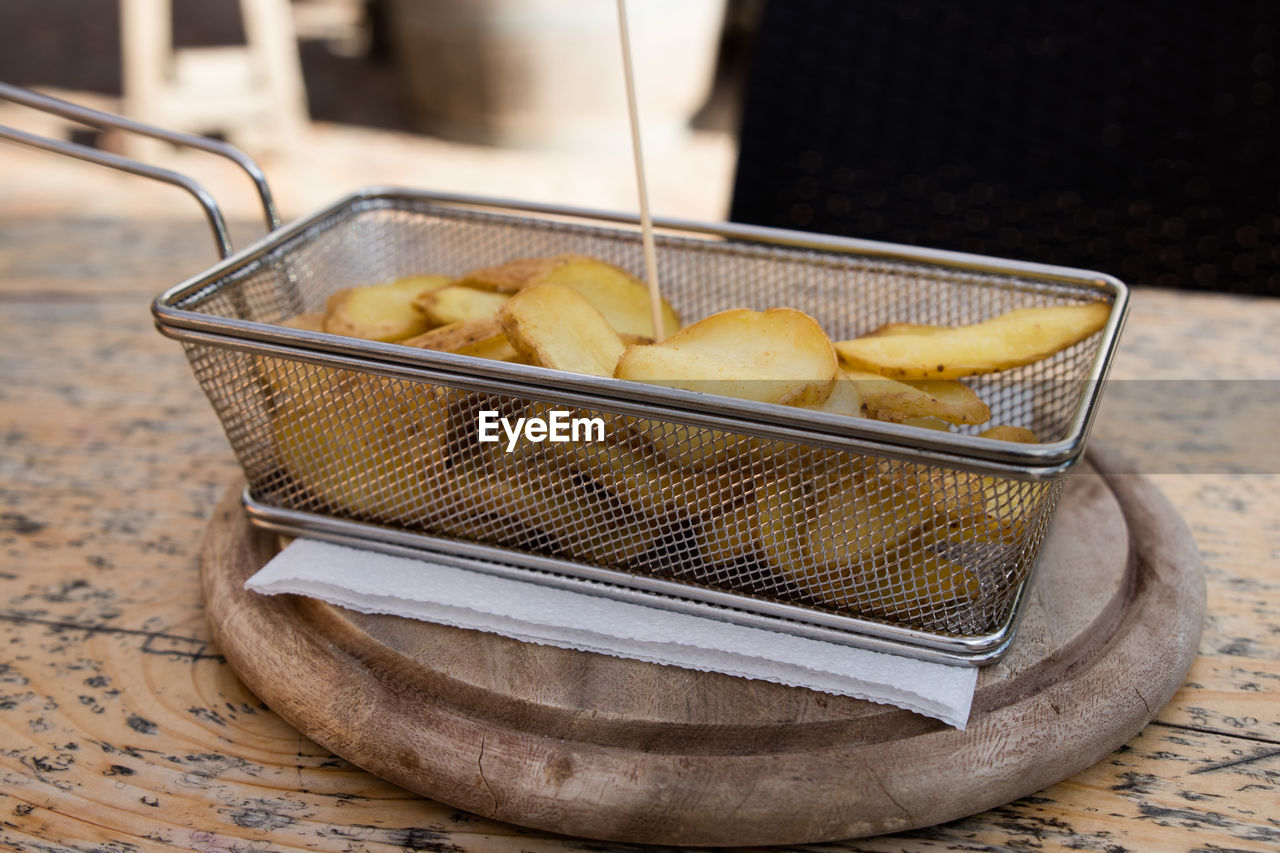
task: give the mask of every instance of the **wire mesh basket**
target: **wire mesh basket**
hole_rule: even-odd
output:
[[[1032,428],[1040,443],[1018,444],[982,438],[971,427],[945,432],[642,383],[602,378],[290,328],[282,322],[321,309],[338,290],[425,274],[454,275],[517,258],[577,252],[635,271],[643,265],[635,219],[614,214],[391,189],[366,189],[281,229],[261,170],[229,145],[152,128],[2,84],[0,96],[87,123],[142,133],[230,157],[252,176],[267,212],[268,237],[233,257],[222,218],[208,193],[184,176],[0,126],[0,136],[179,185],[201,201],[225,259],[158,297],[152,307],[159,331],[180,341],[248,479],[244,503],[254,523],[267,529],[418,555],[487,572],[922,658],[977,664],[998,658],[1012,638],[1019,605],[1070,467],[1080,458],[1126,309],[1126,286],[1100,273],[748,226],[655,221],[663,292],[687,324],[727,308],[794,308],[813,316],[834,341],[854,337],[887,323],[971,324],[1016,308],[1103,302],[1111,309],[1102,331],[1046,360],[968,382],[991,408],[991,422]],[[525,442],[514,448],[480,440],[480,417],[563,417],[597,440]]]
[[[245,499],[258,525],[381,547],[414,548],[485,570],[712,613],[723,618],[928,657],[980,662],[998,655],[1010,640],[1018,603],[1061,492],[1061,476],[1079,455],[1124,305],[1124,285],[1097,274],[745,227],[660,222],[659,264],[664,293],[687,323],[730,307],[792,307],[812,315],[834,339],[849,338],[891,321],[965,325],[1020,307],[1109,301],[1113,315],[1106,330],[1044,361],[971,383],[992,409],[992,422],[1030,427],[1045,441],[1026,446],[672,389],[283,328],[282,320],[320,308],[340,289],[428,273],[452,275],[513,259],[576,251],[636,271],[642,264],[639,236],[623,217],[395,190],[368,190],[345,199],[158,298],[154,309],[161,331],[182,341],[197,378],[216,409],[250,484]],[[554,413],[599,430],[603,441],[525,442],[514,448],[478,440],[480,416],[516,418]]]

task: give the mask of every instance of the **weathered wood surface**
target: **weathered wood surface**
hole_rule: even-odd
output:
[[[0,223],[0,509],[0,846],[19,850],[304,849],[566,850],[603,848],[482,819],[419,798],[343,762],[298,734],[244,689],[212,643],[201,607],[197,567],[200,536],[236,466],[177,346],[155,334],[145,308],[156,291],[212,262],[202,225],[93,222]],[[1199,655],[1182,690],[1131,743],[1071,779],[993,811],[925,830],[822,846],[829,850],[1274,849],[1280,838],[1275,815],[1280,770],[1280,477],[1275,474],[1165,473],[1142,440],[1151,423],[1175,432],[1184,412],[1175,393],[1166,412],[1104,408],[1096,434],[1140,464],[1152,460],[1153,480],[1186,518],[1207,565],[1208,611]],[[1280,302],[1138,291],[1116,376],[1277,378]],[[1198,418],[1180,438],[1190,447],[1203,439]]]
[[[246,685],[299,730],[356,764],[419,793],[482,815],[568,834],[617,841],[711,845],[781,844],[848,839],[929,826],[1005,804],[1087,768],[1138,733],[1183,684],[1200,636],[1204,606],[1203,573],[1189,531],[1160,494],[1142,478],[1116,471],[1113,460],[1100,452],[1069,478],[1022,617],[1019,641],[998,664],[981,670],[968,727],[962,732],[897,708],[778,685],[518,642],[507,638],[383,615],[364,615],[299,596],[263,596],[244,590],[244,582],[279,550],[278,537],[252,529],[239,502],[243,480],[227,490],[206,532],[201,557],[204,601],[215,640]]]

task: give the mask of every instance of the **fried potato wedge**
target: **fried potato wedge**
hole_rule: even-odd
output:
[[[852,417],[861,417],[866,416],[866,404],[857,384],[844,371],[840,370],[831,392],[825,401],[819,404],[806,406],[806,408],[824,412]]]
[[[314,382],[302,393],[284,399],[273,411],[272,432],[275,453],[281,465],[297,483],[334,509],[362,520],[406,523],[437,501],[447,453],[442,439],[422,415],[437,402],[431,387],[371,375],[347,374],[336,380],[329,375],[309,373]],[[327,414],[342,407],[360,411],[362,416],[336,421]]]
[[[561,284],[578,292],[594,305],[620,334],[634,335],[653,339],[654,334],[648,285],[620,268],[585,256],[568,256],[566,262],[542,274],[538,279],[538,284]],[[662,337],[667,337],[677,332],[681,324],[680,319],[670,304],[663,297],[661,304]]]
[[[393,342],[419,334],[427,329],[431,323],[413,308],[413,299],[423,292],[446,286],[450,280],[444,276],[416,276],[389,283],[344,289],[330,296],[326,308],[324,326],[326,332],[377,341]]]
[[[850,604],[865,615],[917,624],[922,621],[936,620],[949,614],[965,612],[980,600],[981,586],[977,573],[972,569],[951,560],[936,551],[924,550],[910,550],[898,555],[891,555],[887,562],[892,567],[875,570],[864,587],[851,595]]]
[[[398,342],[403,345],[508,362],[518,362],[523,361],[507,338],[497,317],[492,316],[457,322],[435,328],[417,336]]]
[[[498,317],[485,317],[477,319],[462,321],[438,327],[399,342],[403,345],[446,352],[457,352],[462,349],[475,346],[504,333]]]
[[[314,374],[318,371],[323,371],[322,375],[327,377],[330,373],[328,369],[295,363],[270,356],[255,356],[255,361],[259,374],[269,387],[275,400],[291,396],[295,393],[303,393],[315,384]],[[303,331],[324,332],[324,312],[311,312],[297,315],[280,322],[280,326]]]
[[[1039,439],[1033,431],[1026,428],[1008,425],[996,425],[978,434],[981,437],[997,440],[1021,443],[1037,443]]]
[[[891,619],[932,618],[975,600],[981,591],[975,574],[944,556],[949,529],[903,492],[884,488],[874,480],[847,477],[838,482],[798,484],[773,480],[758,483],[751,498],[706,521],[697,531],[700,556],[711,565],[726,565],[747,559],[762,562],[788,587],[824,604],[854,613]]]
[[[474,270],[459,278],[455,284],[466,287],[508,293],[546,284],[560,284],[577,291],[599,310],[620,335],[646,338],[651,341],[654,337],[647,284],[620,268],[588,256],[573,254],[563,254],[552,257],[517,259],[501,265]],[[664,338],[680,329],[680,319],[670,304],[663,298],[661,311]]]
[[[420,293],[411,303],[434,327],[468,320],[479,319],[495,315],[509,297],[505,294],[456,286],[448,286]]]
[[[576,474],[605,491],[626,506],[655,518],[686,520],[716,512],[742,494],[740,481],[725,474],[710,474],[692,471],[672,463],[634,432],[615,421],[607,424],[603,442],[569,442],[552,445]]]
[[[800,406],[819,405],[827,400],[835,383],[838,368],[831,343],[814,319],[805,314],[791,309],[777,308],[761,312],[742,308],[721,312],[690,325],[658,344],[628,346],[617,364],[614,377],[770,403]]]
[[[1112,307],[1104,302],[1079,305],[1018,309],[980,323],[939,331],[892,334],[837,342],[836,347],[842,359],[855,368],[895,379],[953,379],[1003,370],[1039,361],[1091,336],[1105,326]]]
[[[498,316],[508,339],[519,354],[533,364],[566,371],[607,377],[612,375],[624,346],[617,332],[594,306],[576,291],[562,285],[548,284],[522,290],[503,305]]]
[[[899,322],[885,324],[860,337],[861,338],[886,337],[896,335],[909,334],[929,335],[948,330],[953,327],[934,325]]]
[[[510,455],[491,443],[450,472],[449,494],[441,500],[448,508],[436,525],[438,533],[536,550],[603,565],[630,566],[654,546],[666,529],[660,522],[615,502],[606,493],[583,490],[573,479],[573,471],[545,445],[522,445]],[[511,476],[511,471],[539,470],[539,477]],[[607,516],[609,527],[603,531],[598,522]]]
[[[324,332],[325,316],[324,312],[306,312],[282,321],[278,325],[298,330],[320,332]]]
[[[860,370],[849,369],[845,372],[860,395],[866,416],[874,419],[900,423],[919,418],[935,417],[956,424],[982,424],[991,418],[989,407],[967,386],[957,380],[917,380],[897,381]]]
[[[500,264],[471,270],[454,280],[453,285],[510,294],[537,284],[540,276],[567,262],[571,255],[559,255],[554,257],[538,258],[519,258]]]

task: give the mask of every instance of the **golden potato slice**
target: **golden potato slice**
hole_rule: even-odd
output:
[[[524,359],[516,351],[504,333],[499,334],[460,346],[453,351],[457,354],[513,363],[524,363]]]
[[[424,291],[446,286],[450,280],[444,276],[416,276],[389,283],[344,289],[332,295],[327,303],[324,330],[330,333],[386,342],[393,342],[419,334],[429,328],[429,323],[412,305],[414,298]]]
[[[810,316],[787,308],[761,312],[739,309],[718,313],[686,328],[659,344],[628,346],[619,361],[614,377],[759,401],[797,406],[824,405],[833,390],[837,368],[830,342]],[[713,430],[699,430],[669,422],[649,421],[636,424],[636,431],[667,460],[704,473],[713,468],[739,468],[762,461],[770,443]]]
[[[537,283],[539,276],[567,262],[573,255],[560,255],[546,258],[519,258],[501,264],[471,270],[456,279],[454,285],[511,294]]]
[[[907,333],[855,339],[836,343],[836,348],[843,359],[856,368],[896,379],[951,379],[1003,370],[1038,361],[1089,337],[1104,327],[1110,315],[1111,305],[1099,302],[1081,305],[1018,309],[977,324],[928,333]]]
[[[659,454],[639,436],[615,424],[608,424],[603,442],[570,442],[553,445],[575,472],[606,491],[623,504],[654,518],[690,519],[715,512],[741,494],[741,486],[737,479],[725,475],[707,476],[677,466]]]
[[[436,525],[437,532],[483,541],[496,541],[511,547],[532,547],[540,551],[602,565],[629,566],[656,544],[662,525],[617,503],[601,492],[589,493],[573,480],[571,468],[559,463],[547,444],[521,444],[509,455],[497,444],[485,444],[481,451],[451,471],[450,494],[442,501],[448,508]],[[511,476],[515,470],[538,475]]]
[[[435,328],[413,337],[400,341],[402,345],[447,352],[457,352],[462,349],[479,346],[499,335],[503,335],[502,324],[496,316],[458,322]]]
[[[955,424],[981,424],[990,419],[990,409],[968,386],[954,380],[920,380],[898,381],[860,370],[848,369],[844,372],[856,387],[862,398],[862,404],[867,416],[874,419],[900,423],[919,418],[935,417]]]
[[[947,422],[937,417],[918,417],[907,419],[901,422],[905,425],[945,432],[949,432],[950,428]]]
[[[314,373],[322,370],[324,376],[329,376],[329,370],[283,360],[272,356],[255,356],[255,361],[259,374],[270,388],[274,400],[278,402],[280,398],[303,392],[315,382]],[[303,331],[324,332],[324,316],[323,312],[311,312],[297,315],[280,322],[280,326]]]
[[[304,394],[287,399],[273,411],[272,432],[277,460],[299,485],[337,511],[365,521],[410,523],[435,504],[444,474],[445,446],[422,413],[438,399],[432,388],[375,376],[347,374],[337,381],[326,381],[326,375],[309,374],[315,381]],[[336,410],[359,411],[359,416],[336,420],[328,414]]]
[[[687,327],[658,344],[628,346],[618,362],[615,377],[757,401],[799,406],[819,405],[827,400],[835,383],[838,368],[831,342],[813,318],[794,309],[777,308],[762,312],[745,309],[722,311]]]
[[[1032,430],[1021,427],[1006,425],[996,425],[980,433],[981,437],[997,440],[1021,443],[1038,443],[1038,438]]]
[[[504,294],[456,286],[448,286],[420,293],[413,301],[413,306],[434,326],[446,325],[458,322],[494,316],[509,297]]]
[[[772,480],[757,484],[753,498],[707,521],[699,530],[699,554],[711,565],[727,565],[742,559],[759,559],[794,588],[823,603],[848,612],[891,619],[930,615],[973,599],[980,593],[974,574],[944,558],[936,549],[949,533],[927,506],[873,478],[843,477],[833,481],[821,476],[803,485]]]
[[[915,624],[936,619],[951,613],[964,612],[980,600],[981,587],[977,574],[971,569],[932,551],[913,549],[889,558],[887,567],[873,572],[866,586],[850,595],[848,605],[867,615]]]
[[[517,352],[531,363],[549,368],[599,376],[611,376],[624,347],[616,331],[592,304],[575,291],[562,285],[548,284],[522,290],[502,306],[499,315],[503,330]]]
[[[278,325],[298,330],[320,332],[324,332],[325,316],[324,312],[310,312],[300,314],[282,321]]]
[[[866,404],[857,385],[844,370],[840,370],[835,383],[829,396],[822,403],[805,407],[818,411],[855,417],[862,417],[866,415]]]
[[[459,278],[456,283],[461,286],[503,292],[513,292],[545,284],[560,284],[577,291],[599,310],[620,335],[654,339],[648,289],[645,283],[620,268],[591,257],[573,254],[562,254],[550,258],[518,259],[501,265],[474,270]],[[661,311],[664,338],[680,329],[680,318],[664,298]]]
[[[929,335],[948,330],[953,327],[935,325],[900,322],[884,324],[859,338],[882,337],[905,334],[912,334]]]
[[[619,268],[585,256],[568,256],[567,262],[546,271],[537,278],[537,284],[561,284],[578,292],[596,307],[619,333],[640,336],[652,339],[654,334],[648,286],[642,281]],[[662,334],[665,339],[680,329],[680,319],[666,298],[661,300]]]
[[[947,526],[950,535],[964,541],[1015,543],[1022,529],[1034,514],[1035,507],[1047,493],[1043,485],[1010,480],[955,470],[951,471],[935,467],[885,461],[871,478],[881,484],[881,488],[897,491],[933,514],[937,524]]]

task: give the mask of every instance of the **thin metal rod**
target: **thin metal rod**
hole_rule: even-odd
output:
[[[253,181],[263,208],[268,231],[276,230],[281,224],[265,175],[255,161],[243,152],[227,143],[201,136],[159,128],[119,116],[75,104],[23,88],[0,82],[0,98],[89,125],[117,129],[204,151],[230,160],[240,167]]]
[[[625,0],[617,0],[617,10],[619,22],[624,74],[629,112],[634,159],[637,179],[644,257],[649,290],[653,338],[656,343],[664,339],[664,331],[662,322],[661,295],[658,278],[653,225],[648,205],[647,186],[644,169],[637,101],[636,97]]]
[[[191,178],[173,171],[148,165],[104,151],[73,143],[42,137],[16,129],[0,125],[0,138],[51,152],[94,163],[177,186],[191,194],[202,207],[211,227],[221,258],[227,258],[232,253],[232,246],[222,214],[213,196],[202,186]]]

